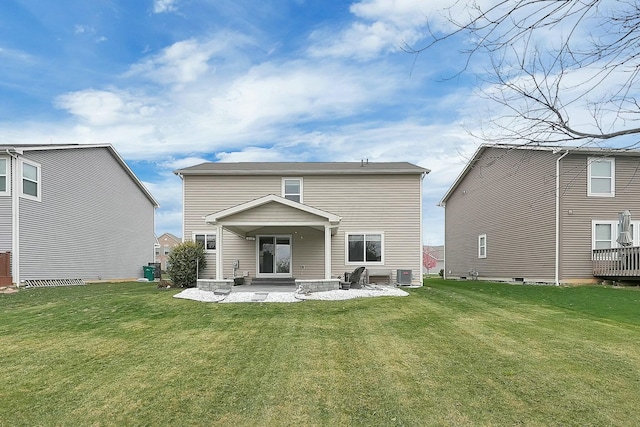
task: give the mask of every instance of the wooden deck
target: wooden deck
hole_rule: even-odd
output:
[[[594,249],[592,258],[593,266],[593,273],[594,277],[611,278],[631,279],[640,280],[640,247],[620,247],[622,248],[600,249]]]

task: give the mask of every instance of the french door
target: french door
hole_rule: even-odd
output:
[[[258,272],[256,277],[292,277],[291,268],[291,235],[278,235],[276,236],[258,236],[257,241]]]

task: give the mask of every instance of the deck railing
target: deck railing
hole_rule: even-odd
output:
[[[601,249],[594,249],[592,257],[593,265],[593,275],[597,277],[640,277],[640,247],[619,247],[621,248]]]

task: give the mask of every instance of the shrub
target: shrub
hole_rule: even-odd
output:
[[[179,287],[194,287],[197,282],[198,272],[206,267],[206,263],[204,247],[201,243],[187,241],[175,246],[168,256],[168,263],[167,272],[174,286]]]
[[[444,269],[440,269],[439,273],[438,273],[441,278],[444,278]]]

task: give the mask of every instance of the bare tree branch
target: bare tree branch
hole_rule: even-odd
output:
[[[459,0],[443,14],[447,22],[455,28],[447,34],[436,33],[429,26],[430,40],[424,47],[414,48],[405,45],[404,51],[419,55],[437,44],[465,35],[472,43],[470,48],[462,51],[467,58],[459,73],[467,71],[473,59],[482,54],[490,59],[491,67],[482,77],[484,98],[500,105],[500,116],[491,115],[475,136],[491,142],[559,145],[566,143],[585,145],[622,138],[630,146],[636,146],[640,141],[627,141],[629,135],[640,135],[640,126],[634,126],[640,119],[640,0],[502,0],[485,9],[475,2],[465,6],[466,14],[460,14],[459,9],[467,3]]]

